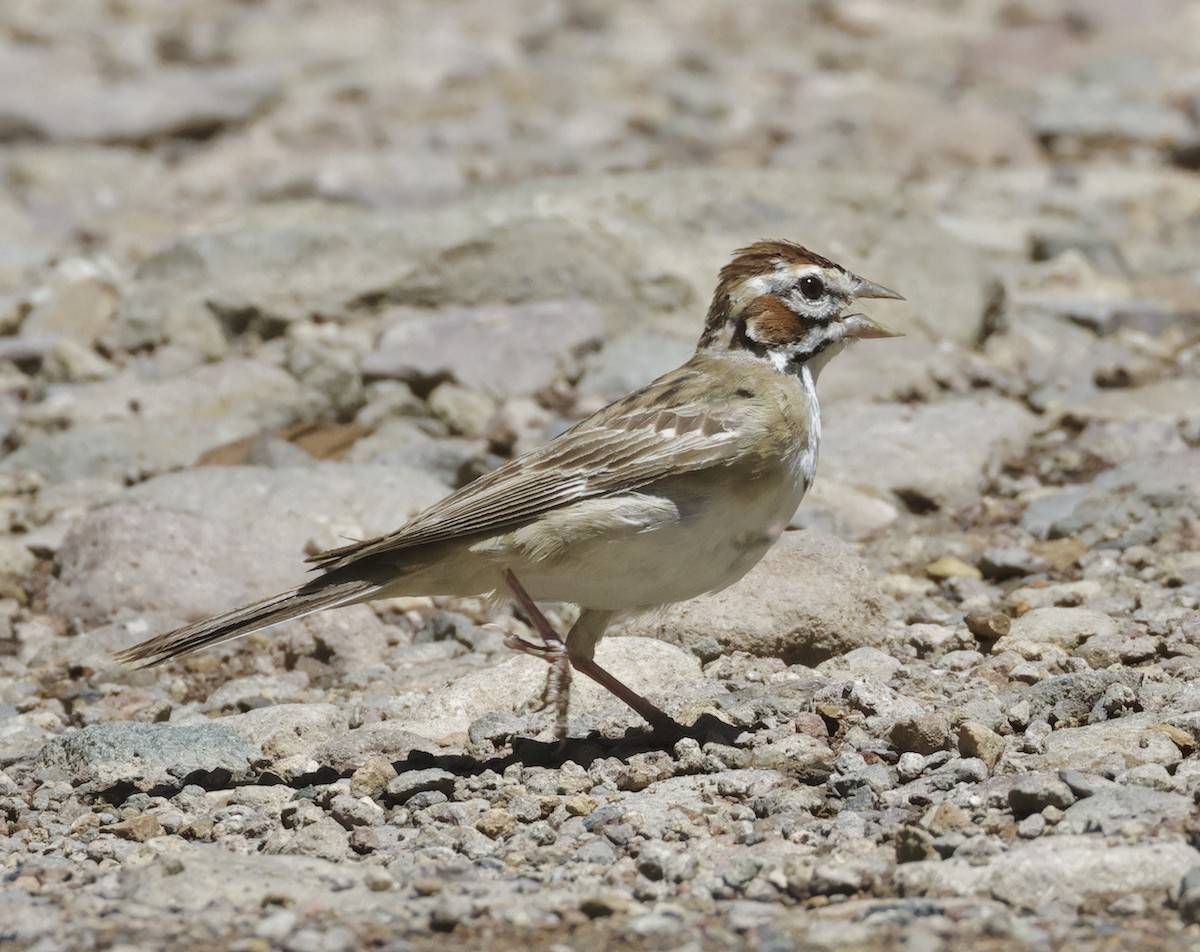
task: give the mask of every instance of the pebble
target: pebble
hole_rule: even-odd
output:
[[[1025,817],[1049,807],[1064,809],[1070,807],[1076,800],[1075,794],[1066,783],[1054,776],[1035,774],[1029,774],[1018,779],[1009,790],[1008,802],[1016,816]]]
[[[1193,552],[1200,450],[1195,365],[1195,58],[1183,0],[1159,0],[1150,17],[1099,3],[1064,20],[1030,4],[869,5],[815,18],[785,5],[491,4],[319,5],[196,3],[180,18],[149,4],[8,4],[0,37],[0,136],[10,193],[0,206],[0,830],[4,935],[15,948],[171,946],[185,920],[190,945],[246,951],[337,952],[374,944],[598,946],[883,948],[1016,948],[1169,945],[1200,920],[1193,825],[1200,780],[1200,563]],[[821,373],[822,453],[814,485],[764,561],[733,586],[690,603],[623,619],[597,649],[600,662],[679,721],[684,734],[665,743],[589,679],[576,678],[569,740],[560,746],[537,700],[546,666],[504,648],[508,606],[433,592],[327,612],[156,669],[122,669],[108,653],[205,613],[298,584],[306,553],[392,530],[438,499],[691,356],[716,273],[733,249],[757,236],[794,238],[907,295],[867,309],[908,336],[849,348]]]
[[[441,768],[428,768],[401,773],[387,783],[384,793],[385,801],[390,804],[404,804],[419,794],[435,792],[444,796],[453,792],[457,779],[456,774]]]

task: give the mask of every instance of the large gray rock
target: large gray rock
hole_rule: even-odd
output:
[[[1123,786],[1114,784],[1097,790],[1093,795],[1080,800],[1068,807],[1058,825],[1058,831],[1081,834],[1098,832],[1106,836],[1128,835],[1131,829],[1145,831],[1170,822],[1182,824],[1194,815],[1195,806],[1191,798],[1175,793],[1154,790],[1138,785]]]
[[[362,726],[330,738],[311,751],[311,758],[322,767],[328,767],[341,771],[351,771],[361,767],[374,758],[383,757],[392,762],[403,760],[415,749],[435,754],[439,748],[431,741],[386,721]]]
[[[123,610],[133,612],[157,610],[182,619],[195,619],[297,585],[303,578],[300,562],[281,562],[275,549],[250,533],[190,514],[126,503],[101,509],[87,516],[68,534],[58,553],[59,572],[47,592],[47,605],[53,615],[87,625],[100,625]]]
[[[1011,849],[983,864],[960,858],[898,865],[893,880],[901,895],[948,896],[991,896],[1024,910],[1038,910],[1059,907],[1071,910],[1136,894],[1157,905],[1164,904],[1188,869],[1200,862],[1200,852],[1183,842],[1169,841],[1141,844],[1113,844],[1102,838],[1068,835],[1045,836],[1027,844],[1014,841]]]
[[[182,868],[165,873],[163,863],[151,863],[129,869],[121,881],[122,892],[129,900],[166,914],[200,915],[214,905],[258,915],[266,904],[301,904],[305,909],[326,910],[330,916],[346,917],[374,913],[382,915],[396,901],[393,893],[371,891],[363,883],[365,864],[337,863],[313,856],[291,855],[240,854],[215,844],[196,844],[177,859]]]
[[[196,515],[236,531],[275,553],[275,560],[302,572],[303,547],[313,539],[322,549],[397,529],[413,515],[449,493],[448,487],[429,474],[409,467],[321,462],[310,466],[269,468],[248,466],[206,467],[166,474],[132,487],[125,496],[133,503]]]
[[[313,314],[345,318],[363,303],[386,301],[431,308],[583,298],[604,307],[612,329],[645,331],[650,320],[697,334],[719,270],[734,249],[757,237],[789,237],[805,241],[873,280],[901,287],[911,303],[889,307],[887,322],[914,335],[969,343],[977,338],[984,309],[982,272],[973,252],[913,209],[889,176],[859,176],[812,170],[800,177],[787,170],[730,171],[726,168],[534,181],[430,210],[407,210],[403,217],[320,207],[261,208],[239,221],[202,235],[182,239],[143,263],[122,303],[113,337],[122,347],[144,346],[174,337],[216,313],[236,328],[298,320]],[[854,374],[850,357],[845,372],[861,383],[859,393],[894,393],[894,377],[873,364]],[[878,348],[868,362],[886,359]],[[920,315],[937,315],[936,326]]]
[[[1040,657],[1046,652],[1069,653],[1092,636],[1114,636],[1121,630],[1119,624],[1107,614],[1093,609],[1065,607],[1035,608],[1013,620],[1008,634],[1000,638],[993,647],[993,654],[1013,650],[1028,658]]]
[[[20,48],[8,48],[3,59],[6,67],[0,70],[0,124],[7,132],[6,138],[48,139],[52,141],[143,145],[165,139],[206,137],[232,126],[239,125],[266,109],[282,92],[278,78],[259,69],[238,68],[157,70],[153,76],[107,84],[79,69],[64,69],[47,56],[40,56]]]
[[[1022,528],[1041,536],[1054,538],[1075,537],[1090,545],[1102,543],[1109,547],[1124,548],[1134,544],[1149,544],[1187,520],[1200,515],[1200,449],[1138,457],[1102,473],[1085,485],[1072,487],[1035,499],[1021,517]]]
[[[386,324],[375,350],[363,360],[362,371],[366,376],[393,378],[415,383],[446,377],[499,397],[539,392],[576,359],[582,347],[604,335],[605,313],[592,301],[575,299],[508,305],[495,304],[471,308],[420,309],[398,308],[384,316]]]
[[[516,712],[525,709],[531,700],[539,699],[546,682],[547,665],[539,659],[521,655],[459,678],[440,690],[403,699],[405,708],[390,715],[387,724],[431,740],[465,733],[472,722],[487,714]],[[699,661],[692,654],[662,642],[636,637],[605,638],[596,649],[597,662],[633,690],[673,713],[669,702],[680,695],[684,687],[702,680]],[[603,688],[586,677],[576,674],[571,687],[571,715],[592,722],[602,713],[616,712],[628,723],[641,723],[637,716]]]
[[[153,368],[128,368],[119,376],[98,382],[52,389],[44,401],[27,406],[21,418],[33,427],[22,445],[0,463],[0,471],[31,467],[53,483],[94,475],[121,479],[140,478],[168,469],[193,464],[206,450],[291,423],[308,411],[303,389],[291,375],[267,362],[233,359],[218,363],[198,366],[170,376],[158,376]]]
[[[896,495],[912,508],[956,508],[974,503],[991,470],[1008,456],[1020,451],[1037,428],[1037,419],[1019,403],[991,396],[972,395],[916,405],[851,402],[826,404],[823,408],[824,423],[819,477]]]
[[[789,663],[814,664],[858,647],[878,644],[883,638],[883,598],[865,562],[845,543],[831,536],[807,532],[787,532],[747,576],[726,590],[675,605],[653,614],[631,620],[622,627],[625,633],[659,638],[685,647],[713,637],[725,652],[744,651],[757,656],[778,657]]]
[[[690,335],[686,340],[662,335],[638,334],[634,333],[620,336],[605,342],[598,352],[587,356],[582,363],[583,375],[577,387],[581,395],[608,402],[616,400],[686,362],[695,350],[695,341]]]
[[[194,464],[206,451],[261,433],[261,423],[251,415],[235,414],[218,418],[190,417],[167,419],[135,419],[89,425],[67,430],[34,434],[19,448],[0,461],[0,472],[17,472],[31,468],[52,484],[93,477],[121,480],[133,480]]]
[[[301,387],[289,373],[266,362],[232,357],[214,364],[204,364],[170,376],[160,376],[152,369],[129,368],[119,376],[93,384],[64,387],[50,393],[46,399],[29,407],[24,417],[31,422],[59,426],[80,426],[135,419],[167,421],[179,419],[253,416],[265,431],[292,422],[304,405]]]
[[[1122,769],[1147,764],[1161,764],[1172,770],[1183,759],[1183,755],[1162,725],[1160,719],[1151,714],[1135,714],[1085,726],[1057,730],[1047,735],[1044,752],[1034,760],[1039,768],[1070,768],[1081,771],[1093,771],[1103,767]]]
[[[34,761],[35,774],[43,781],[65,780],[76,786],[86,784],[101,788],[130,781],[145,790],[161,783],[179,783],[191,773],[226,771],[236,779],[247,779],[262,758],[259,748],[220,724],[212,723],[190,726],[128,722],[94,725],[66,733],[47,742]]]
[[[249,745],[260,750],[270,764],[270,769],[284,778],[290,778],[314,771],[323,765],[314,756],[319,747],[331,739],[346,733],[347,723],[345,712],[333,704],[323,703],[273,704],[220,720],[220,725],[245,741]]]

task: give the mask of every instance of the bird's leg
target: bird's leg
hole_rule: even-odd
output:
[[[593,658],[569,656],[571,667],[591,678],[626,704],[651,725],[656,732],[667,733],[679,732],[680,726],[669,715],[625,685],[612,674],[597,664]]]
[[[505,643],[507,647],[545,659],[549,665],[546,684],[540,703],[535,709],[551,708],[555,714],[555,726],[556,734],[560,740],[565,740],[568,732],[568,709],[572,672],[567,646],[511,570],[505,570],[505,582],[525,611],[542,641],[540,645],[514,635],[506,636]]]
[[[595,649],[613,619],[615,612],[595,609],[584,609],[568,634],[566,641],[569,658],[574,669],[591,678],[631,708],[651,725],[656,732],[679,733],[678,725],[666,714],[599,665],[594,659]]]
[[[505,581],[530,618],[543,641],[545,646],[537,646],[518,638],[506,639],[507,646],[546,658],[551,665],[544,697],[546,705],[553,704],[558,718],[557,725],[560,738],[566,738],[567,710],[572,667],[595,681],[631,708],[658,732],[671,733],[679,731],[679,726],[671,717],[631,689],[594,661],[593,652],[611,617],[611,613],[585,610],[571,630],[566,645],[511,570],[506,570]]]

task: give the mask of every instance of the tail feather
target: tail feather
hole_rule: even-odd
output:
[[[344,582],[320,585],[314,583],[214,616],[157,636],[113,655],[118,661],[143,667],[154,666],[170,659],[239,638],[248,634],[327,609],[367,600],[383,588],[379,583],[363,579],[351,579]]]

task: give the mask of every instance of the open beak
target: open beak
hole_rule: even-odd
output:
[[[906,300],[902,295],[885,287],[856,276],[856,283],[853,289],[854,298],[874,298]]]
[[[841,321],[845,329],[845,337],[859,339],[875,339],[905,336],[902,332],[891,329],[861,313],[855,313],[844,316]]]
[[[904,336],[902,332],[893,330],[861,313],[846,315],[842,320],[846,330],[846,336],[857,339],[874,339]],[[885,287],[856,276],[856,283],[853,290],[854,299],[867,298],[906,300],[902,295]]]

